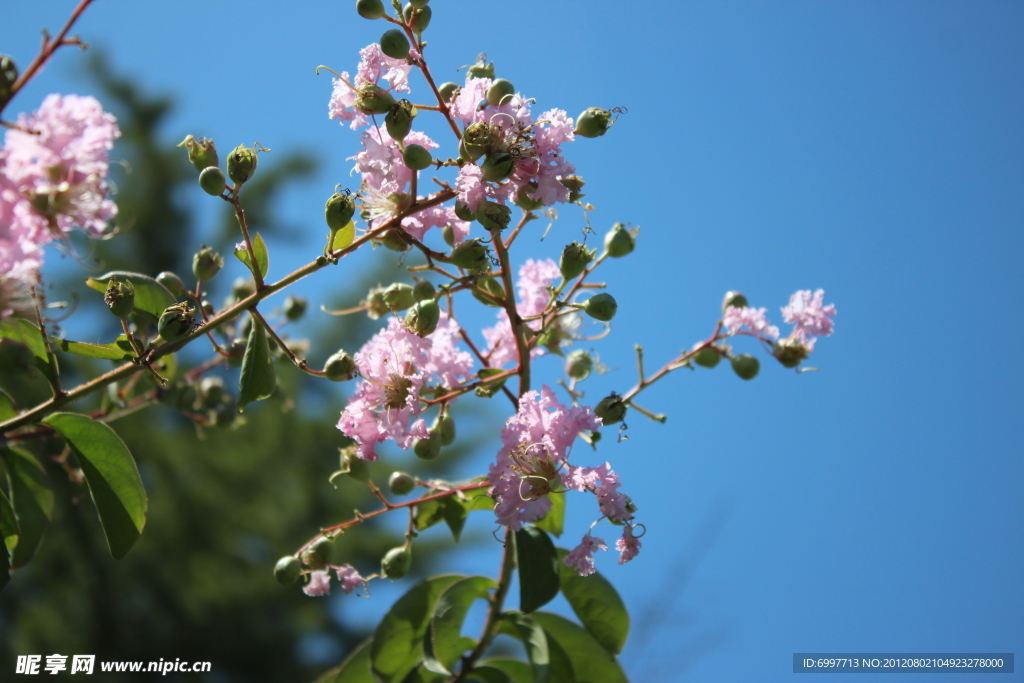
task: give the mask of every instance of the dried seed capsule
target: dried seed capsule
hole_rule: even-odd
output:
[[[258,161],[256,153],[254,149],[239,145],[230,153],[227,159],[227,163],[228,177],[236,184],[240,184],[245,182],[251,178],[257,166]]]
[[[104,295],[104,301],[108,306],[109,310],[119,319],[125,319],[134,311],[135,294],[134,288],[130,281],[121,281],[111,278]]]
[[[165,341],[172,342],[183,338],[192,332],[195,327],[194,308],[185,303],[179,303],[166,308],[161,315],[158,322],[158,332]]]

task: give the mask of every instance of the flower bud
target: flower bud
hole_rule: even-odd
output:
[[[335,192],[327,201],[325,205],[325,218],[332,236],[337,232],[347,226],[354,216],[355,208],[355,198],[346,190],[343,192]]]
[[[479,301],[487,306],[503,308],[504,291],[500,283],[494,278],[488,275],[480,275],[475,278],[475,286],[471,291],[472,295]]]
[[[180,277],[170,271],[163,271],[156,276],[156,281],[167,289],[175,298],[179,298],[185,294],[185,286]]]
[[[432,10],[425,6],[418,8],[410,3],[403,8],[403,17],[406,23],[417,35],[423,32],[429,24],[432,14]],[[417,9],[415,17],[412,12]]]
[[[573,379],[580,380],[586,379],[592,370],[593,366],[593,359],[589,353],[582,349],[578,349],[571,352],[568,356],[565,363],[565,371],[568,376]]]
[[[369,482],[370,476],[370,469],[369,462],[358,457],[356,451],[358,447],[353,445],[348,447],[339,449],[340,457],[340,471],[348,475],[355,480],[365,483]]]
[[[600,293],[587,300],[584,304],[583,310],[592,317],[600,321],[607,322],[613,319],[617,311],[617,303],[611,295],[606,293]]]
[[[381,0],[356,0],[356,8],[357,12],[361,17],[372,20],[381,18],[385,16],[386,12],[385,8]]]
[[[333,540],[327,537],[321,537],[301,553],[301,560],[313,570],[321,569],[327,565],[330,556]]]
[[[696,364],[706,368],[714,368],[720,361],[722,356],[717,347],[710,345],[702,348],[694,353],[691,357]],[[695,349],[703,343],[700,342],[693,347]]]
[[[189,160],[193,165],[197,171],[202,172],[205,168],[219,166],[219,159],[213,141],[205,138],[196,139],[192,135],[188,135],[177,147],[185,146],[187,150]]]
[[[455,242],[455,236],[454,227],[449,223],[442,228],[442,233],[443,241],[450,247],[454,246]]]
[[[533,197],[533,192],[538,188],[538,184],[534,181],[530,181],[522,186],[516,194],[514,204],[527,211],[533,211],[539,209],[544,205],[542,201]]]
[[[585,182],[579,175],[572,175],[559,178],[559,182],[565,187],[570,190],[571,193],[579,193],[582,188],[585,184]]]
[[[416,301],[423,301],[433,299],[435,298],[436,291],[433,283],[425,280],[418,280],[413,287],[413,293]]]
[[[623,420],[627,411],[627,407],[621,396],[614,393],[602,399],[594,409],[594,414],[602,419],[604,425],[606,426],[617,423]]]
[[[386,55],[395,59],[407,59],[409,55],[410,45],[408,39],[403,31],[399,29],[390,29],[381,36],[379,42],[381,51]]]
[[[393,251],[400,252],[410,251],[412,245],[403,237],[403,232],[397,228],[392,228],[387,230],[373,241]]]
[[[204,192],[212,196],[220,196],[225,189],[226,183],[224,174],[217,166],[211,166],[204,169],[200,174],[199,179],[199,183]]]
[[[135,294],[134,288],[130,281],[121,281],[111,278],[104,295],[104,301],[108,306],[109,310],[119,319],[125,319],[134,311]]]
[[[474,238],[464,241],[455,246],[452,251],[450,257],[451,263],[461,268],[472,271],[484,270],[490,266],[489,250],[481,238]]]
[[[11,89],[18,78],[18,70],[15,62],[9,55],[0,55],[0,104],[4,103],[11,97]]]
[[[365,83],[357,89],[356,95],[352,106],[362,113],[368,115],[386,114],[395,103],[395,99],[390,93],[373,83]]]
[[[431,300],[417,302],[409,309],[404,320],[404,326],[410,331],[421,337],[425,337],[433,333],[436,328],[440,318],[440,308],[436,301]]]
[[[376,320],[384,316],[389,312],[383,298],[383,289],[379,287],[375,287],[370,289],[366,298],[361,303],[366,308],[369,319]]]
[[[515,169],[515,159],[510,153],[503,151],[497,151],[486,156],[481,166],[483,180],[498,182],[509,177]]]
[[[627,228],[621,223],[615,223],[605,237],[604,242],[604,246],[609,255],[613,257],[622,257],[632,252],[635,247],[635,233]]]
[[[171,342],[176,341],[190,334],[195,327],[194,308],[185,303],[179,303],[166,308],[162,313],[158,321],[158,332],[165,341]]]
[[[201,250],[194,255],[192,267],[195,277],[200,281],[204,282],[212,279],[224,265],[224,261],[222,256],[211,248],[204,246]]]
[[[464,221],[471,221],[475,220],[475,214],[464,204],[457,200],[455,201],[454,212],[457,218]]]
[[[447,103],[451,101],[456,91],[459,87],[455,82],[447,82],[439,85],[438,91],[443,101]]]
[[[585,137],[594,138],[604,135],[608,130],[612,124],[612,111],[600,108],[592,107],[585,110],[578,118],[575,130],[575,134]]]
[[[393,312],[402,311],[411,307],[417,300],[414,293],[414,289],[411,285],[404,283],[393,283],[384,290],[383,295],[384,301],[388,308]]]
[[[564,279],[568,281],[577,277],[584,271],[586,267],[593,259],[596,254],[596,250],[590,249],[576,241],[564,247],[559,263],[559,269]]]
[[[492,142],[492,131],[490,123],[479,121],[469,125],[463,134],[459,147],[459,152],[460,156],[467,161],[475,161],[490,150]]]
[[[404,472],[394,471],[389,478],[388,483],[390,491],[395,495],[403,495],[407,494],[415,488],[415,480],[408,474]]]
[[[724,296],[722,304],[722,309],[723,315],[729,307],[742,308],[748,307],[749,305],[748,301],[744,294],[738,291],[729,290]]]
[[[794,368],[798,366],[800,362],[808,357],[808,349],[796,339],[786,339],[782,341],[774,343],[772,351],[773,356],[786,368]]]
[[[419,144],[409,144],[403,153],[403,161],[408,168],[418,171],[428,168],[432,163],[432,158],[430,152]]]
[[[411,130],[413,120],[417,114],[417,109],[407,100],[403,99],[396,102],[388,111],[385,117],[385,126],[389,135],[395,140],[400,141],[404,139]]]
[[[424,460],[433,460],[440,454],[440,450],[442,446],[442,435],[440,430],[430,430],[428,438],[414,440],[413,445],[413,451],[416,456]]]
[[[747,354],[741,354],[732,357],[731,362],[734,372],[741,378],[745,380],[750,380],[757,376],[759,369],[759,362],[757,358]]]
[[[233,340],[226,348],[228,364],[234,367],[239,367],[242,363],[247,345],[247,339],[241,338]]]
[[[329,380],[337,382],[346,381],[353,379],[357,373],[357,366],[352,356],[343,350],[342,349],[330,356],[326,362],[324,368],[325,375]]]
[[[275,579],[282,585],[291,585],[299,578],[301,571],[301,564],[299,560],[293,556],[287,556],[281,558],[276,564],[274,570]]]
[[[258,159],[254,149],[239,145],[230,153],[227,159],[227,168],[229,178],[237,185],[244,183],[252,177],[257,166]]]
[[[435,419],[430,429],[431,433],[436,432],[440,433],[441,439],[441,446],[448,446],[452,444],[456,437],[456,425],[454,420],[449,413],[445,412],[443,416],[439,414]]]
[[[284,300],[283,310],[285,317],[290,321],[296,321],[302,318],[307,308],[307,299],[290,295]]]
[[[512,96],[515,92],[515,88],[511,82],[505,79],[495,79],[492,83],[486,93],[486,101],[493,106],[498,106],[505,102],[505,98]]]
[[[502,230],[506,228],[511,220],[512,210],[507,206],[487,200],[481,203],[476,214],[476,218],[487,230]]]
[[[390,579],[400,579],[406,574],[411,566],[411,545],[404,545],[389,550],[383,558],[381,564],[381,574]]]
[[[409,4],[414,8],[418,9],[422,9],[426,7],[430,0],[410,0]]]

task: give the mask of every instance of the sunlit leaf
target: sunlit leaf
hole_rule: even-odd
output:
[[[534,683],[533,670],[529,663],[518,660],[503,658],[490,658],[481,662],[469,676],[469,680],[479,680],[483,683],[497,683],[506,681],[510,683]],[[476,679],[478,672],[483,670],[488,677],[495,670],[505,677],[504,679],[480,677]]]
[[[560,537],[563,531],[564,527],[565,510],[566,506],[564,493],[551,493],[548,497],[552,504],[550,509],[545,517],[534,523],[537,527],[550,533],[556,537]]]
[[[14,448],[0,448],[0,453],[7,470],[11,506],[14,511],[19,527],[19,539],[11,555],[11,566],[16,569],[29,561],[35,552],[52,516],[54,502],[52,492],[44,470],[36,459],[24,451]]]
[[[261,277],[265,277],[269,268],[269,257],[267,249],[263,239],[257,231],[253,240],[253,249],[259,269]],[[233,252],[238,259],[249,268],[250,272],[255,273],[248,250],[242,242]]]
[[[106,292],[111,278],[119,282],[130,281],[135,290],[134,309],[133,313],[142,315],[147,319],[155,323],[165,308],[175,303],[175,298],[165,287],[152,278],[144,274],[122,271],[113,271],[96,278],[87,278],[86,283],[89,287],[99,292]]]
[[[615,655],[621,652],[626,642],[630,626],[630,620],[628,612],[618,593],[612,584],[598,572],[585,576],[579,576],[577,572],[562,561],[569,551],[559,548],[558,552],[561,589],[564,595],[583,625],[606,650]]]
[[[543,612],[538,612],[533,615],[534,620],[542,627],[549,642],[557,645],[569,657],[576,680],[591,683],[629,683],[616,659],[584,628],[556,614]]]
[[[5,493],[0,488],[0,538],[2,538],[4,547],[6,551],[12,551],[17,543],[20,532],[18,523],[12,506]]]
[[[12,398],[4,391],[0,390],[0,423],[18,415],[18,411]]]
[[[373,639],[367,639],[348,654],[344,661],[340,665],[320,676],[315,683],[376,683],[370,668],[370,645]]]
[[[478,576],[459,580],[447,588],[441,595],[434,609],[431,624],[431,639],[434,658],[444,667],[444,672],[450,672],[465,650],[466,642],[460,635],[464,620],[473,602],[478,599],[486,599],[492,589],[496,588],[495,582],[488,577]],[[470,647],[476,644],[470,641]]]
[[[353,243],[355,235],[355,225],[354,220],[350,220],[346,226],[336,232],[333,237],[329,246],[329,251],[335,251],[346,248]]]
[[[276,386],[276,376],[266,331],[258,319],[254,317],[251,327],[241,367],[237,404],[240,411],[252,402],[270,397]]]
[[[40,371],[52,384],[57,381],[58,369],[55,357],[52,362],[47,353],[47,349],[40,330],[34,323],[22,318],[15,318],[0,323],[0,339],[5,339],[22,344],[29,350],[33,359],[34,367]]]
[[[523,613],[509,610],[502,614],[498,623],[498,632],[512,637],[523,643],[533,672],[533,682],[538,683],[545,683],[549,682],[550,659],[547,638],[542,628],[529,616]],[[552,683],[558,683],[562,680],[572,680],[551,677]]]
[[[54,345],[58,350],[85,357],[110,360],[130,360],[134,354],[126,351],[116,342],[104,345],[95,344],[58,339],[54,341]]]
[[[555,548],[547,533],[535,527],[527,526],[515,532],[515,547],[520,589],[520,609],[525,613],[533,612],[554,598],[559,592],[559,570],[557,564],[558,560]]]

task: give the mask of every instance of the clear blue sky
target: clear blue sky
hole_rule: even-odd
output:
[[[670,415],[664,426],[633,416],[627,441],[602,448],[637,504],[648,531],[641,556],[622,568],[603,556],[598,565],[621,591],[634,616],[634,633],[622,659],[634,681],[778,681],[790,678],[792,652],[1024,652],[1022,374],[1020,297],[1024,206],[1024,5],[1013,2],[583,2],[434,0],[427,57],[441,80],[458,80],[454,70],[482,51],[541,109],[627,106],[629,113],[605,138],[574,142],[564,151],[585,178],[599,232],[619,220],[643,226],[637,252],[603,270],[620,307],[612,336],[594,346],[614,372],[589,381],[588,398],[628,389],[635,380],[632,344],[643,343],[651,369],[710,333],[726,289],[740,289],[782,323],[778,310],[794,290],[822,288],[838,309],[835,336],[820,340],[812,362],[821,372],[796,375],[766,361],[755,382],[740,381],[726,366],[671,378],[643,395],[642,405]],[[330,78],[312,75],[318,63],[354,72],[358,49],[378,39],[384,25],[356,17],[351,2],[150,2],[99,0],[77,27],[83,38],[107,49],[116,67],[177,98],[169,145],[189,133],[214,137],[222,150],[257,140],[271,148],[316,150],[327,155],[324,171],[307,189],[287,195],[287,212],[310,246],[274,261],[275,268],[307,262],[321,245],[323,201],[337,182],[346,182],[357,137],[326,118]],[[26,65],[37,48],[39,27],[59,28],[74,2],[9,3],[0,30],[0,47]],[[76,53],[67,49],[16,103],[15,110],[33,108],[48,91],[87,92]],[[546,242],[528,241],[518,256],[553,256],[579,233],[579,214],[567,209]],[[569,545],[582,534],[594,511],[592,500],[570,498]],[[466,562],[482,573],[498,562],[494,557]],[[551,362],[539,370],[553,384],[558,368]]]

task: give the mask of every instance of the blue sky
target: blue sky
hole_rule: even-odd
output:
[[[759,378],[743,383],[724,365],[712,371],[681,372],[643,393],[641,405],[670,416],[665,426],[632,416],[628,441],[606,445],[597,456],[618,470],[648,529],[641,556],[624,567],[603,556],[598,565],[621,591],[636,621],[622,661],[635,681],[775,681],[790,677],[792,652],[1024,652],[1022,402],[1021,317],[1016,314],[1024,217],[1024,52],[1020,48],[1024,6],[1009,2],[579,2],[434,0],[427,56],[439,80],[460,80],[454,70],[483,51],[541,109],[627,106],[628,114],[602,139],[576,141],[564,150],[585,180],[599,234],[617,220],[642,226],[637,251],[602,270],[620,307],[611,336],[593,345],[612,372],[587,381],[588,400],[635,383],[633,344],[642,343],[651,369],[711,334],[723,292],[738,288],[781,323],[780,309],[795,290],[823,288],[838,310],[835,336],[821,340],[811,362],[822,371],[797,375],[764,360]],[[318,63],[354,72],[358,49],[377,39],[385,26],[356,17],[350,2],[139,2],[99,0],[76,27],[84,39],[106,49],[116,67],[177,98],[169,145],[190,133],[214,137],[222,150],[257,140],[271,148],[313,150],[325,155],[324,171],[308,186],[288,193],[285,208],[306,248],[273,252],[276,273],[309,261],[321,247],[323,201],[337,182],[346,182],[358,139],[325,116],[331,80],[312,74]],[[39,27],[60,28],[74,2],[55,1],[7,7],[0,42],[24,66],[36,52]],[[65,50],[15,103],[14,110],[32,109],[50,91],[88,93],[75,50]],[[517,258],[554,256],[580,232],[580,213],[566,209],[546,241],[524,240]],[[565,544],[574,544],[595,513],[592,501],[574,496]],[[494,557],[460,559],[473,571],[493,573]],[[539,376],[554,384],[559,367],[551,358],[539,365]]]

